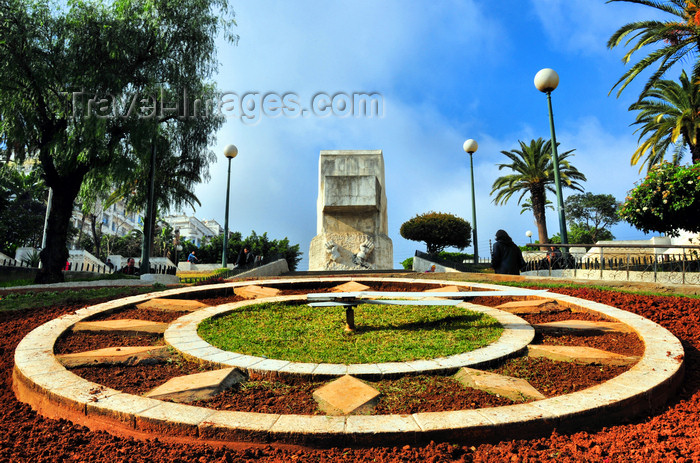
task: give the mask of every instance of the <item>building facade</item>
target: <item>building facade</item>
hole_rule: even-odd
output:
[[[198,247],[202,246],[208,240],[215,236],[220,236],[223,232],[223,227],[214,220],[200,220],[195,217],[191,217],[183,214],[171,215],[163,217],[162,220],[170,225],[174,231],[179,230],[180,239],[186,239],[192,242]]]
[[[140,211],[134,212],[126,212],[125,201],[120,201],[104,209],[102,202],[98,202],[93,209],[93,214],[84,215],[79,205],[75,204],[71,220],[72,225],[84,235],[92,236],[92,219],[91,215],[95,215],[95,225],[98,233],[115,235],[119,237],[126,235],[135,229],[142,229],[143,225],[142,213]],[[72,243],[71,248],[77,247],[77,237],[75,237],[76,242]]]

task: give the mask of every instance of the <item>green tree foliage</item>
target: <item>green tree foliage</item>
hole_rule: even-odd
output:
[[[459,249],[463,249],[471,244],[471,237],[472,229],[470,223],[449,213],[429,212],[417,216],[401,224],[400,233],[402,237],[409,240],[426,242],[428,254],[436,254],[448,247],[455,247]]]
[[[299,244],[292,245],[286,237],[280,240],[269,238],[266,232],[259,236],[254,230],[248,237],[242,238],[241,232],[230,232],[227,249],[228,261],[234,264],[245,246],[256,256],[260,256],[265,259],[278,256],[286,260],[291,271],[295,271],[302,257]],[[223,235],[213,237],[208,243],[198,247],[188,240],[181,240],[182,250],[179,254],[179,261],[185,260],[191,251],[195,251],[200,263],[221,263],[223,248]]]
[[[571,224],[567,232],[569,242],[573,244],[593,244],[599,241],[613,240],[615,237],[608,229],[595,230],[595,235],[593,230],[579,224]],[[557,242],[557,244],[561,242],[560,237]]]
[[[640,96],[640,100],[652,86],[656,82],[674,65],[688,56],[696,57],[700,49],[700,10],[696,2],[684,0],[609,0],[609,2],[625,2],[639,4],[653,8],[669,14],[675,17],[667,21],[648,20],[629,23],[617,30],[608,41],[608,47],[612,49],[621,45],[631,47],[622,59],[625,64],[629,63],[633,55],[642,49],[648,50],[648,54],[637,62],[623,74],[613,87],[619,87],[617,96],[642,72],[653,65],[658,64],[657,68],[647,82]],[[700,63],[694,62],[696,70],[700,67]]]
[[[611,194],[598,194],[586,193],[569,196],[565,202],[565,213],[572,235],[570,239],[571,243],[594,243],[601,240],[615,239],[609,229],[621,220],[618,214],[619,204]]]
[[[0,164],[0,251],[13,258],[16,248],[23,246],[40,247],[41,245],[46,205],[47,189],[40,177],[36,171],[24,172],[22,168],[12,163]]]
[[[631,105],[629,109],[639,111],[634,125],[639,125],[639,146],[630,160],[632,165],[643,159],[642,167],[646,165],[647,169],[664,160],[667,149],[673,147],[672,163],[678,165],[686,148],[690,151],[693,163],[700,162],[700,76],[696,73],[690,79],[684,70],[680,77],[680,84],[670,80],[657,80],[638,102]]]
[[[655,232],[664,233],[671,236],[677,236],[680,230],[685,230],[696,233],[700,231],[700,168],[700,163],[687,167],[675,166],[669,163],[661,163],[651,168],[644,180],[631,190],[620,210],[620,217],[637,228],[645,232]]]
[[[140,253],[143,236],[141,231],[136,229],[121,237],[116,237],[115,235],[105,234],[102,237],[102,248],[105,255],[120,255],[124,257],[136,257],[140,255]]]
[[[73,204],[84,181],[91,178],[97,188],[103,188],[110,176],[146,157],[152,141],[159,147],[162,140],[195,148],[195,155],[202,155],[202,145],[211,141],[212,128],[221,122],[209,117],[187,118],[182,103],[167,111],[178,95],[189,92],[190,98],[210,99],[212,86],[207,81],[216,69],[215,42],[218,31],[228,32],[232,24],[225,0],[204,0],[196,2],[181,0],[76,0],[64,4],[40,0],[4,0],[0,5],[0,121],[0,146],[5,155],[37,158],[45,181],[55,192],[48,224],[47,245],[41,252],[42,268],[37,275],[37,282],[62,281],[61,269],[68,255],[66,244]],[[165,134],[171,130],[181,137],[175,140]]]
[[[514,173],[497,178],[492,185],[491,195],[495,194],[494,203],[499,205],[507,203],[513,195],[518,194],[518,204],[526,200],[525,195],[529,194],[530,205],[538,228],[539,239],[542,244],[548,242],[545,208],[548,203],[546,196],[546,190],[556,195],[554,187],[554,166],[551,154],[551,142],[538,138],[527,145],[524,141],[519,141],[520,149],[500,152],[512,162],[499,164],[498,169],[510,169]],[[579,191],[583,191],[578,181],[585,181],[586,177],[567,161],[575,150],[571,150],[558,154],[561,185]]]

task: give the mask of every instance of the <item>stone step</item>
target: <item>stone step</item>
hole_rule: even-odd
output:
[[[630,365],[635,363],[639,360],[639,356],[627,356],[595,348],[583,346],[563,346],[541,345],[528,345],[528,356],[535,358],[541,357],[556,361],[562,361],[580,364],[624,365]]]
[[[429,293],[436,292],[459,292],[463,290],[463,288],[455,286],[456,285],[449,285],[447,286],[442,286],[442,287],[425,290],[424,292],[431,292]]]
[[[263,287],[256,285],[249,285],[251,286],[238,287],[234,288],[234,293],[237,295],[247,299],[255,299],[260,298],[273,297],[278,296],[281,291],[277,288]]]
[[[557,313],[569,310],[569,309],[559,305],[552,299],[537,299],[535,300],[513,301],[499,305],[495,308],[514,314],[547,313]]]
[[[454,375],[455,379],[465,386],[506,397],[514,401],[522,401],[525,399],[533,399],[538,400],[546,397],[542,394],[525,380],[484,371],[463,367]]]
[[[360,380],[349,375],[346,375],[325,385],[318,389],[313,393],[313,397],[318,404],[320,409],[329,415],[347,415],[370,414],[376,405],[380,396],[380,392],[371,386]]]
[[[95,321],[79,322],[72,326],[72,331],[109,332],[138,333],[144,333],[161,334],[165,332],[169,324],[142,320],[128,319],[121,319],[117,320],[111,320]]]
[[[166,361],[171,355],[170,349],[166,346],[132,346],[130,347],[113,347],[68,354],[61,354],[55,356],[58,361],[66,367],[79,367],[97,365],[114,365],[118,364],[127,365],[133,365],[149,363],[157,363]]]
[[[558,333],[581,334],[622,333],[634,332],[630,327],[625,324],[617,322],[587,321],[583,320],[565,320],[532,325],[538,333]]]
[[[460,288],[454,285],[447,285],[449,286],[444,286],[423,291],[427,293],[452,293],[461,292],[463,288]],[[422,299],[425,300],[442,300],[450,298],[440,297],[436,294],[436,296],[430,296]]]
[[[355,292],[366,291],[372,288],[368,286],[354,281],[350,281],[348,282],[331,288],[331,292]]]
[[[245,380],[246,376],[237,368],[227,368],[177,377],[172,379],[148,392],[145,396],[151,398],[162,400],[169,400],[186,403],[198,400],[206,400],[211,398],[234,385]]]
[[[154,310],[171,311],[177,312],[182,311],[193,312],[209,306],[208,305],[195,300],[159,298],[155,298],[137,305],[136,307],[140,309]]]

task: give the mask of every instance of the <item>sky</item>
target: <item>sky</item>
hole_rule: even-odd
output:
[[[211,179],[195,188],[202,207],[182,212],[224,223],[227,162],[223,155],[225,145],[235,144],[240,152],[231,162],[230,229],[247,236],[252,230],[276,240],[286,237],[305,253],[298,269],[307,270],[309,242],[316,234],[316,207],[320,150],[381,149],[384,156],[390,237],[393,241],[394,267],[418,250],[425,251],[425,243],[404,240],[399,233],[402,222],[427,211],[447,212],[472,221],[469,157],[461,148],[466,139],[475,139],[480,146],[473,157],[479,254],[486,256],[497,229],[505,229],[518,245],[527,243],[526,231],[538,232],[531,212],[522,213],[515,196],[507,205],[496,206],[490,193],[494,179],[511,171],[498,169],[498,164],[508,161],[501,152],[516,149],[519,141],[550,137],[546,96],[534,87],[533,78],[541,68],[553,68],[561,81],[551,96],[559,151],[575,150],[570,162],[586,175],[585,192],[614,195],[620,201],[643,175],[629,160],[637,145],[630,106],[639,94],[645,75],[618,97],[609,91],[626,69],[622,61],[623,49],[608,50],[606,43],[613,32],[626,23],[653,17],[655,9],[627,3],[606,4],[604,0],[508,0],[496,4],[488,0],[397,1],[241,0],[231,2],[236,15],[238,44],[219,39],[217,80],[220,90],[239,96],[248,106],[242,111],[234,101],[228,104],[227,118],[212,149],[220,159],[211,168]],[[375,94],[382,101],[381,114],[346,114],[342,104],[354,94]],[[617,239],[646,239],[642,233],[622,222],[611,229]],[[560,232],[556,211],[546,211],[549,235]],[[288,112],[279,112],[275,95],[292,99]],[[331,109],[325,108],[324,95],[337,96]],[[564,197],[578,192],[564,189]],[[264,111],[263,96],[269,94]]]

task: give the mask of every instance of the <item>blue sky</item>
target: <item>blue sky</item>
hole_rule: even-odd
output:
[[[631,126],[635,115],[626,110],[636,98],[643,82],[633,85],[619,98],[607,94],[626,68],[621,62],[622,50],[607,50],[606,41],[615,30],[628,22],[649,18],[654,9],[628,4],[607,4],[602,0],[536,0],[493,2],[484,0],[402,1],[243,0],[233,3],[241,41],[235,46],[220,40],[218,84],[222,90],[238,94],[295,93],[305,108],[316,93],[379,93],[384,101],[383,117],[259,117],[253,123],[231,116],[220,131],[214,151],[221,156],[208,183],[199,185],[195,192],[202,202],[195,216],[224,222],[226,175],[225,146],[233,142],[240,152],[232,162],[230,228],[246,235],[252,230],[300,244],[304,257],[300,269],[307,269],[309,241],[315,236],[319,154],[321,150],[348,149],[382,149],[384,154],[390,237],[394,244],[394,266],[425,245],[400,238],[399,225],[417,214],[433,210],[452,213],[471,221],[469,156],[461,149],[465,139],[474,138],[480,145],[474,156],[479,253],[485,256],[497,229],[503,228],[520,244],[526,243],[526,230],[537,231],[531,212],[522,214],[514,198],[507,206],[496,206],[489,195],[493,181],[507,171],[498,171],[497,164],[506,160],[500,151],[518,148],[518,140],[549,137],[546,96],[534,88],[533,77],[541,68],[555,68],[561,80],[552,97],[559,150],[576,150],[570,161],[589,178],[584,185],[587,192],[612,194],[620,201],[641,177],[638,166],[629,166],[637,138]],[[612,228],[617,239],[642,239],[645,235],[623,223]],[[551,235],[559,231],[556,212],[548,210],[548,228]]]

